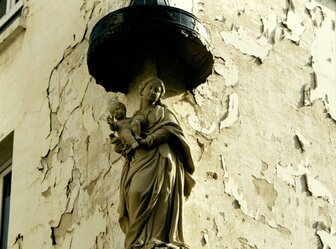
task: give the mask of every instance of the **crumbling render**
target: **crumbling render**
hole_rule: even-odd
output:
[[[253,245],[250,245],[247,239],[240,237],[238,239],[241,245],[241,248],[248,249],[257,249],[259,248],[255,245],[251,246]]]
[[[316,35],[311,48],[312,60],[312,68],[314,69],[316,82],[312,88],[310,96],[312,101],[323,99],[327,112],[334,121],[336,121],[336,47],[336,43],[334,26],[335,20],[335,15],[333,11],[314,1],[307,4],[306,8],[312,11],[317,8],[322,10],[323,17],[320,25],[315,28]]]
[[[249,34],[241,27],[233,27],[232,31],[230,32],[224,32],[224,31],[220,33],[223,39],[226,43],[230,44],[238,50],[239,50],[244,54],[250,55],[259,59],[261,60],[259,61],[264,61],[268,55],[269,51],[272,47],[262,40],[258,40],[251,38]]]
[[[301,90],[302,92],[302,98],[299,104],[299,107],[306,106],[310,106],[312,105],[311,96],[311,86],[309,84],[305,84],[302,88]],[[314,74],[313,74],[314,76],[316,75]]]
[[[238,66],[236,65],[231,61],[225,61],[225,63],[223,63],[221,59],[218,63],[218,60],[214,65],[214,71],[218,74],[222,76],[225,80],[225,85],[228,87],[233,87],[237,84],[239,80],[238,71]]]
[[[273,220],[272,219],[268,219],[265,215],[261,214],[259,209],[253,210],[248,207],[248,204],[244,197],[244,196],[241,190],[237,184],[232,177],[230,177],[225,163],[224,158],[221,154],[220,157],[221,163],[224,173],[224,185],[225,193],[226,193],[234,198],[236,203],[236,207],[240,209],[246,216],[253,218],[253,219],[258,221],[263,220],[265,224],[266,224],[270,227],[286,235],[286,236],[290,236],[291,234],[290,230],[285,227],[278,224]],[[271,201],[268,204],[268,206],[274,205],[271,203],[275,200],[269,200]],[[274,197],[278,194],[273,194]]]
[[[261,18],[262,24],[262,36],[266,38],[269,44],[274,44],[275,42],[275,38],[276,30],[278,25],[277,16],[275,15],[269,15],[267,18],[263,17]]]
[[[304,136],[297,130],[295,130],[295,133],[294,138],[296,143],[296,147],[300,149],[302,153],[303,152],[305,151],[305,147],[311,147],[311,145],[312,143]]]
[[[321,198],[333,205],[335,205],[335,200],[333,195],[330,190],[321,183],[317,178],[312,176],[309,170],[309,162],[301,162],[296,170],[291,166],[284,167],[280,163],[277,167],[277,175],[285,182],[289,185],[296,188],[295,178],[302,178],[304,182],[304,186],[305,190],[310,192],[313,197],[317,198]]]
[[[246,215],[256,220],[258,220],[260,216],[259,210],[253,211],[249,209],[246,201],[244,198],[243,194],[236,183],[234,181],[232,177],[230,177],[224,159],[224,158],[221,154],[220,158],[222,166],[224,173],[224,184],[225,192],[231,196],[235,198],[239,207],[245,215]]]
[[[274,188],[274,184],[269,183],[268,181],[264,179],[260,179],[256,177],[253,177],[253,183],[255,187],[257,194],[262,197],[264,201],[267,205],[268,209],[271,211],[274,205],[278,195],[277,191]]]
[[[202,247],[206,246],[208,244],[209,240],[209,235],[207,230],[203,231],[202,232],[202,236],[201,243]]]
[[[322,248],[323,249],[336,249],[336,227],[328,228],[327,228],[323,222],[316,222],[314,226],[316,230],[316,234],[318,237],[320,241]]]
[[[202,134],[209,135],[213,133],[216,129],[218,127],[215,122],[206,122],[202,120],[202,119],[198,117],[203,114],[198,112],[195,108],[193,104],[192,104],[188,101],[184,100],[184,101],[179,102],[179,105],[175,104],[173,106],[176,112],[180,114],[182,117],[186,119],[188,124],[196,131],[201,133]]]
[[[15,245],[17,245],[17,249],[23,249],[22,242],[23,244],[23,235],[19,233],[16,237],[14,244]]]
[[[220,129],[228,128],[229,127],[233,125],[239,118],[239,98],[237,94],[235,93],[234,93],[229,96],[229,106],[227,114],[223,121],[220,122]]]
[[[313,194],[312,195],[318,198],[322,198],[327,201],[333,205],[335,205],[334,198],[332,194],[322,183],[317,180],[318,179],[313,177],[309,174],[305,174],[306,183],[309,191]]]
[[[288,28],[286,29],[285,30],[285,37],[290,40],[291,40],[297,44],[299,44],[299,42],[305,30],[305,27],[304,27],[302,18],[298,15],[290,8],[289,10],[288,8],[287,16],[286,20],[283,21],[283,24]]]
[[[97,237],[100,233],[105,231],[107,225],[106,217],[105,219],[104,214],[96,209],[94,213],[89,217],[85,219],[82,219],[81,223],[77,223],[74,228],[74,231],[72,243],[72,248],[91,248],[90,246],[94,245],[96,240],[96,235]]]

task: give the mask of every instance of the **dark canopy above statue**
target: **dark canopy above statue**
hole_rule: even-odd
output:
[[[162,77],[159,73],[164,71],[163,67],[170,65],[171,73],[178,77],[184,82],[186,88],[191,89],[202,83],[211,72],[213,63],[213,57],[209,50],[209,42],[210,38],[204,26],[195,16],[190,13],[180,9],[165,5],[166,1],[132,1],[131,6],[114,11],[101,19],[94,27],[90,36],[90,42],[88,52],[88,65],[90,74],[95,78],[98,83],[104,86],[106,90],[128,92],[128,85],[143,63],[150,58],[156,60],[157,76]],[[174,70],[179,72],[174,74]],[[169,81],[165,83],[169,86]],[[151,2],[155,2],[152,6]],[[140,3],[147,2],[146,4]]]
[[[130,6],[137,5],[169,5],[168,1],[164,0],[131,0]]]

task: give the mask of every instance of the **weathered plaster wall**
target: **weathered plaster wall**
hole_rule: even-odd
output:
[[[207,248],[243,248],[264,249],[275,248],[336,249],[336,186],[334,182],[336,177],[336,90],[335,1],[293,0],[259,1],[190,0],[186,1],[171,1],[172,5],[191,11],[205,23],[212,35],[212,51],[215,56],[214,70],[208,80],[193,91],[168,98],[164,101],[178,115],[192,149],[196,166],[195,176],[197,183],[190,198],[185,202],[185,221],[186,239],[192,249]],[[123,248],[123,235],[117,222],[118,188],[123,159],[113,152],[108,136],[110,132],[106,122],[108,103],[117,98],[130,106],[129,115],[135,110],[137,104],[133,102],[134,90],[128,95],[107,92],[88,75],[86,60],[89,33],[96,21],[111,11],[127,5],[128,1],[73,0],[69,1],[40,1],[26,0],[23,14],[27,28],[15,40],[0,51],[0,140],[14,130],[13,173],[9,249],[69,248],[76,249],[94,248],[105,249]]]

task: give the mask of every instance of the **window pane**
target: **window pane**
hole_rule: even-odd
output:
[[[6,13],[7,1],[8,0],[0,0],[0,18]]]
[[[9,222],[10,204],[11,184],[11,172],[9,172],[3,179],[3,194],[2,207],[2,211],[1,238],[1,249],[7,249],[8,231]]]

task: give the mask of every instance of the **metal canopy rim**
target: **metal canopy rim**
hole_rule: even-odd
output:
[[[130,74],[129,70],[139,63],[136,58],[145,51],[160,54],[164,53],[169,55],[182,62],[186,67],[187,78],[191,78],[186,88],[192,88],[203,82],[207,76],[211,73],[213,61],[213,57],[209,50],[210,37],[201,21],[192,14],[181,9],[169,6],[161,5],[134,5],[129,7],[123,8],[110,13],[97,22],[90,35],[90,41],[88,53],[88,65],[90,74],[102,85],[108,90],[126,92],[128,88],[127,83],[130,79]]]

